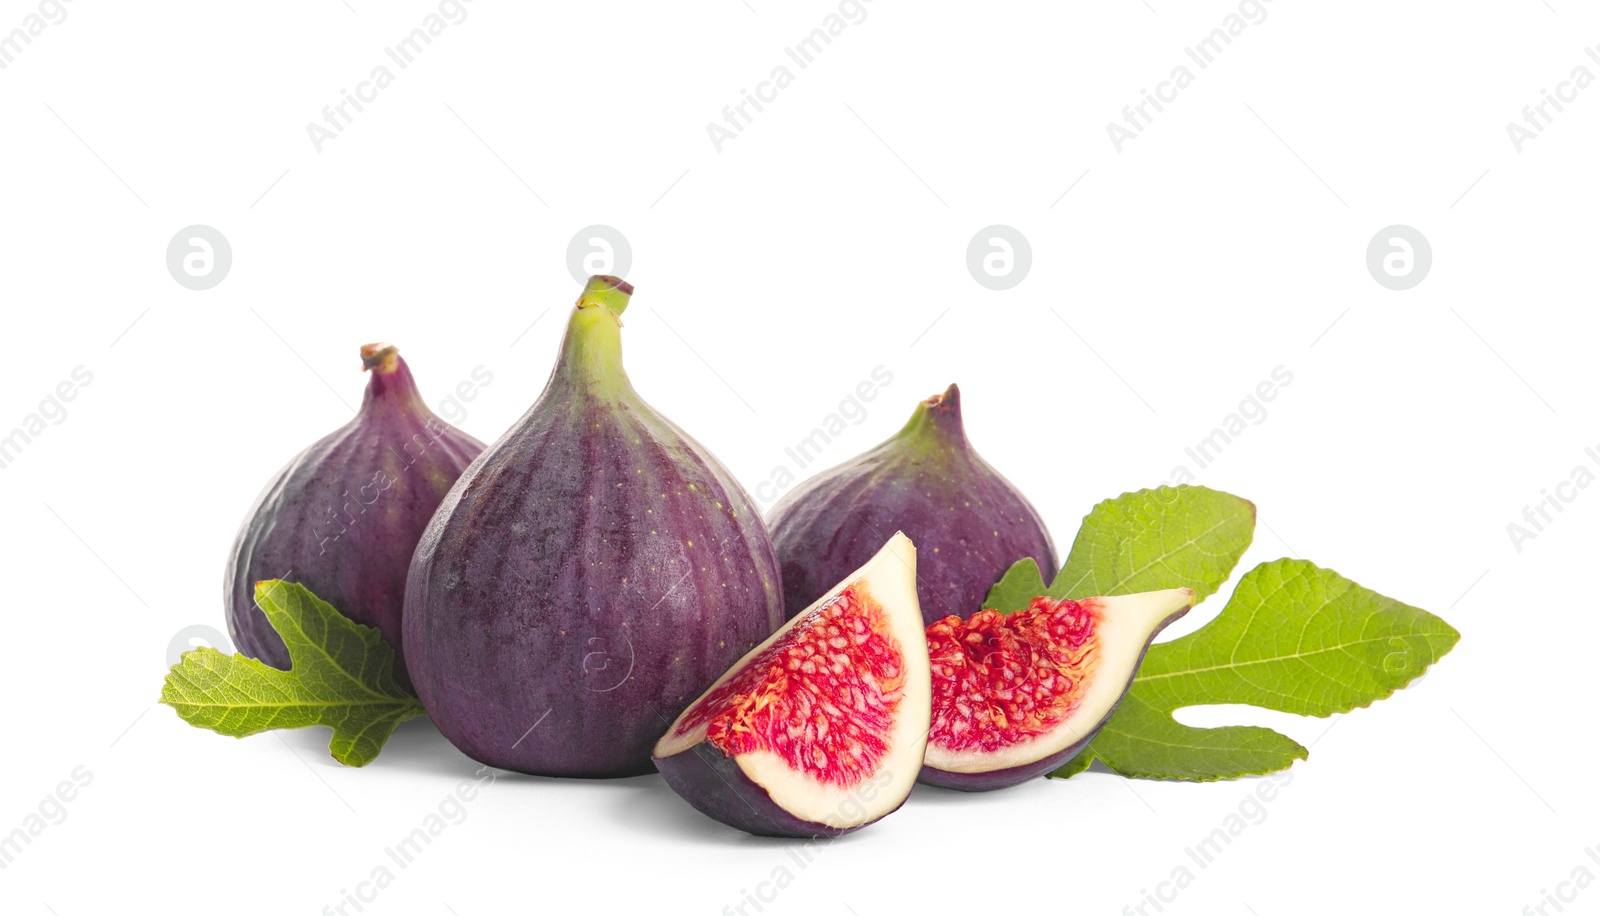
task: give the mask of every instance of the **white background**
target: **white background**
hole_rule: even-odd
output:
[[[918,399],[959,381],[974,443],[1040,507],[1063,552],[1096,500],[1168,481],[1185,454],[1281,364],[1294,380],[1197,480],[1255,500],[1262,524],[1239,572],[1278,555],[1302,556],[1451,621],[1464,638],[1425,681],[1344,721],[1218,707],[1184,712],[1189,724],[1266,723],[1315,748],[1256,823],[1203,871],[1184,856],[1259,785],[1131,782],[1103,771],[976,797],[919,788],[902,811],[796,865],[781,842],[745,837],[699,816],[653,776],[603,784],[503,777],[368,906],[367,913],[725,912],[785,865],[794,877],[764,912],[881,915],[923,910],[1123,913],[1184,863],[1197,873],[1166,913],[1518,912],[1586,864],[1599,809],[1590,778],[1599,490],[1585,490],[1519,552],[1506,528],[1600,446],[1592,343],[1600,88],[1585,89],[1519,154],[1505,127],[1587,59],[1600,17],[1572,0],[1471,5],[1277,2],[1202,72],[1182,53],[1238,8],[1227,3],[931,4],[876,0],[804,71],[782,53],[838,8],[827,3],[527,4],[478,0],[319,154],[305,131],[435,7],[429,3],[133,4],[78,0],[0,73],[4,204],[0,211],[0,431],[11,429],[80,364],[94,380],[0,475],[7,749],[0,764],[0,833],[19,825],[80,764],[94,779],[0,876],[5,913],[81,916],[144,902],[186,912],[318,913],[353,888],[475,768],[423,721],[408,723],[371,767],[346,770],[327,758],[325,729],[229,740],[189,727],[155,701],[173,634],[194,623],[222,627],[221,568],[236,529],[265,479],[300,448],[347,420],[362,391],[358,345],[395,340],[434,404],[481,365],[494,375],[458,425],[490,441],[541,391],[576,285],[564,265],[573,233],[597,222],[623,231],[634,251],[625,351],[635,386],[753,487],[878,364],[894,381],[823,458],[837,464],[897,430]],[[1032,272],[1009,292],[982,289],[965,270],[968,240],[994,222],[1016,227],[1032,242]],[[231,240],[232,273],[204,293],[179,287],[163,262],[169,239],[199,222]],[[1398,222],[1431,240],[1432,273],[1405,293],[1382,288],[1364,266],[1368,240]],[[1184,62],[1195,81],[1119,154],[1104,125]],[[782,63],[795,80],[719,154],[704,126]],[[21,25],[36,3],[4,0],[0,31]],[[1173,634],[1199,627],[1225,602],[1226,588]]]

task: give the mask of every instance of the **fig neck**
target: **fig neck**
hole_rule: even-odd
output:
[[[363,370],[370,373],[360,413],[367,414],[385,410],[418,411],[428,412],[411,372],[394,345],[385,343],[365,344],[361,349]]]
[[[952,384],[944,393],[934,395],[920,402],[909,421],[891,440],[916,455],[929,457],[950,456],[967,453],[970,448],[964,429],[960,406],[960,395],[956,385]]]
[[[620,333],[622,325],[620,317],[628,305],[633,287],[617,277],[598,275],[589,279],[572,312],[552,382],[572,385],[594,395],[614,401],[632,393],[632,387],[623,368]]]

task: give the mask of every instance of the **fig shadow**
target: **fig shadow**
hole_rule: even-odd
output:
[[[607,805],[607,813],[623,826],[671,841],[725,849],[780,849],[786,846],[801,846],[821,842],[829,844],[852,842],[858,837],[855,833],[834,839],[818,840],[754,836],[716,821],[697,810],[671,790],[659,773],[645,776],[604,781],[620,790],[615,795],[615,800]]]
[[[973,805],[977,797],[993,794],[989,792],[971,792],[931,785],[918,782],[906,804],[930,808],[969,806]],[[995,790],[1008,798],[1016,798],[1031,791],[1042,794],[1060,792],[1060,787],[1051,784],[1062,782],[1042,775],[1011,787]],[[1085,772],[1117,776],[1097,758]]]
[[[464,755],[451,744],[427,717],[419,717],[400,724],[367,769],[400,770],[457,778],[470,777],[479,764]],[[308,765],[341,770],[349,768],[335,760],[328,751],[332,729],[320,725],[304,728],[279,731],[277,735]]]
[[[604,782],[618,789],[605,804],[606,813],[620,825],[676,842],[687,842],[705,846],[724,848],[746,847],[758,839],[719,823],[703,814],[671,790],[659,773]]]
[[[708,818],[672,791],[658,773],[615,779],[562,779],[500,771],[496,779],[505,791],[530,791],[563,786],[586,793],[597,811],[626,829],[647,833],[669,841],[722,849],[779,848],[788,844],[805,844],[813,841],[752,836]],[[456,749],[425,716],[403,722],[368,768],[420,773],[456,781],[471,777],[480,765]],[[331,729],[315,726],[276,733],[303,761],[312,766],[348,769],[331,757],[327,750]],[[827,843],[854,840],[853,834]],[[934,790],[950,795],[966,794],[945,790]]]

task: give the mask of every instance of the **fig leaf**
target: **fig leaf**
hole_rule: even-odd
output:
[[[1034,597],[1050,594],[1051,590],[1044,582],[1036,561],[1030,557],[1015,562],[988,592],[983,605],[984,609],[994,609],[1007,614],[1025,610]]]
[[[1151,646],[1126,698],[1087,749],[1049,775],[1065,779],[1088,768],[1095,758],[1124,776],[1207,781],[1276,772],[1309,755],[1306,748],[1272,729],[1256,727],[1191,728],[1173,719],[1174,710],[1196,705],[1241,704],[1318,717],[1365,707],[1411,682],[1454,646],[1460,635],[1440,618],[1372,591],[1310,562],[1282,559],[1260,565],[1245,575],[1216,619],[1192,634]],[[1252,541],[1255,507],[1239,497],[1202,487],[1181,486],[1140,491],[1102,502],[1087,516],[1061,574],[1047,587],[1032,560],[1018,561],[989,592],[986,605],[1007,613],[1021,609],[1036,595],[1080,598],[1188,586],[1201,598],[1217,592]]]
[[[1036,564],[1029,558],[1014,564],[988,594],[984,607],[1008,613],[1023,610],[1035,596],[1082,598],[1119,595],[1177,587],[1193,588],[1199,600],[1211,595],[1223,585],[1252,540],[1256,508],[1248,501],[1224,492],[1194,485],[1136,491],[1097,504],[1085,519],[1062,570],[1046,590]]]
[[[1094,757],[1124,776],[1209,781],[1279,771],[1308,756],[1308,749],[1271,729],[1256,727],[1193,728],[1176,722],[1171,713],[1188,705],[1243,704],[1318,718],[1351,711],[1388,697],[1418,677],[1457,643],[1460,634],[1439,617],[1366,589],[1332,571],[1302,560],[1281,559],[1261,564],[1246,574],[1217,618],[1198,631],[1151,647],[1125,700],[1085,752],[1050,775],[1064,778],[1086,767]]]
[[[426,715],[419,701],[395,677],[396,654],[376,629],[351,621],[301,585],[274,580],[256,583],[256,600],[288,647],[292,670],[283,671],[237,654],[229,656],[207,646],[188,651],[166,676],[160,700],[191,725],[238,738],[274,729],[324,725],[333,728],[329,751],[339,763],[362,767],[373,760],[401,721]]]

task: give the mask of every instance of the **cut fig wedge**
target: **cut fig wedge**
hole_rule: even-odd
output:
[[[898,533],[869,561],[741,659],[681,714],[653,749],[654,762],[672,788],[702,812],[724,823],[756,835],[806,838],[843,835],[894,812],[906,799],[922,765],[931,710],[927,643],[916,591],[916,550],[906,535]]]
[[[1084,749],[1110,717],[1127,692],[1150,643],[1163,628],[1186,613],[1195,599],[1191,588],[1080,600],[1036,597],[1026,610],[1008,615],[985,609],[964,621],[952,615],[926,628],[931,664],[933,705],[931,729],[920,782],[959,790],[982,791],[1015,785],[1059,767]]]

